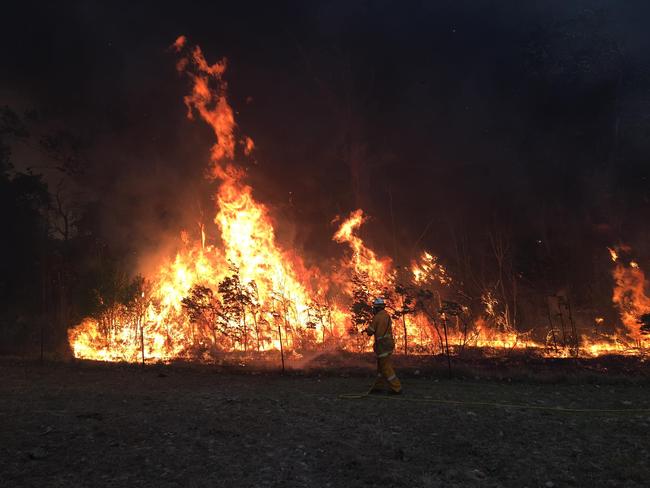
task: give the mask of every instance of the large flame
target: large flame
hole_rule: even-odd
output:
[[[627,266],[620,256],[621,252],[630,252],[630,247],[623,246],[619,249],[609,249],[612,259],[615,263],[613,274],[615,282],[612,299],[619,311],[621,320],[629,335],[639,343],[643,338],[641,328],[643,315],[650,313],[650,299],[646,292],[646,280],[644,272],[635,261],[628,261]]]
[[[171,47],[181,56],[176,69],[190,78],[193,90],[184,99],[189,119],[199,118],[210,126],[216,139],[210,151],[209,177],[218,181],[214,222],[221,239],[219,245],[207,243],[205,225],[200,223],[200,234],[194,243],[188,233],[183,233],[182,246],[175,256],[160,264],[127,303],[108,304],[93,318],[87,318],[68,332],[74,357],[114,361],[158,360],[183,357],[208,358],[221,351],[299,350],[325,343],[335,346],[368,349],[368,339],[349,337],[355,287],[361,287],[367,300],[383,295],[394,318],[396,342],[406,352],[439,353],[449,345],[458,349],[467,346],[494,348],[535,347],[557,355],[569,355],[566,344],[561,348],[517,331],[499,316],[499,301],[488,289],[480,298],[484,311],[472,320],[466,307],[446,298],[454,279],[434,254],[424,251],[403,274],[388,257],[380,256],[366,245],[358,232],[367,219],[360,208],[344,219],[334,219],[340,224],[332,239],[350,249],[331,273],[307,266],[295,250],[282,249],[277,243],[270,209],[256,200],[237,159],[249,156],[256,146],[252,138],[239,134],[223,77],[227,68],[226,58],[209,65],[199,47],[189,48],[185,36],[179,37]],[[645,275],[636,263],[621,264],[618,250],[609,249],[615,265],[614,301],[630,336],[640,339],[640,317],[650,312],[650,299],[645,293]],[[581,349],[587,355],[628,349],[616,336],[605,341],[582,338]]]
[[[291,347],[297,338],[324,337],[325,327],[330,337],[336,336],[339,329],[334,323],[329,323],[314,308],[314,300],[325,300],[321,295],[327,291],[327,284],[323,284],[314,292],[307,282],[309,272],[295,254],[281,250],[276,243],[273,225],[267,208],[254,199],[252,188],[243,181],[244,173],[235,163],[238,149],[235,135],[236,127],[233,111],[227,99],[226,84],[223,79],[227,64],[226,58],[210,66],[199,47],[194,47],[177,64],[178,70],[188,75],[192,81],[192,93],[184,98],[190,120],[197,115],[211,127],[216,139],[211,151],[210,176],[221,181],[216,195],[217,213],[214,219],[220,232],[222,244],[219,248],[205,245],[205,234],[202,228],[200,245],[191,245],[178,253],[172,262],[161,265],[157,274],[151,278],[152,288],[140,317],[131,318],[127,310],[114,319],[86,320],[70,331],[70,340],[75,357],[115,360],[136,360],[139,355],[158,359],[189,355],[193,349],[222,348],[245,348],[250,329],[259,350],[280,347],[281,340],[285,347]],[[240,340],[215,334],[216,323],[191,323],[183,309],[183,301],[197,285],[204,286],[216,294],[220,284],[230,275],[237,276],[236,286],[247,295],[241,300],[244,305],[234,324],[227,324],[232,318],[225,317],[223,325],[243,329]],[[250,137],[243,137],[241,145],[245,155],[253,151],[254,143]],[[186,53],[187,40],[181,35],[172,46],[179,52]],[[343,317],[341,312],[330,305],[327,319]],[[321,320],[314,320],[314,313]],[[218,303],[214,308],[219,313]]]

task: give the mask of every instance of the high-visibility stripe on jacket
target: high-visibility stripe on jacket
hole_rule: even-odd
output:
[[[378,357],[385,357],[391,354],[394,349],[394,341],[392,335],[392,322],[388,313],[382,309],[375,314],[371,324],[368,328],[369,332],[375,336],[373,349],[377,356]]]

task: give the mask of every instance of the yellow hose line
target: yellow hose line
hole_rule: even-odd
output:
[[[397,396],[390,396],[378,395],[373,397],[378,399],[391,400],[419,403],[425,403],[445,405],[489,407],[521,409],[547,411],[562,413],[580,413],[611,414],[650,413],[650,408],[636,409],[591,409],[575,408],[555,407],[534,405],[510,404],[490,402],[468,401],[447,400],[424,398],[413,398]],[[370,392],[356,394],[342,394],[338,395],[338,399],[351,400],[358,400],[370,397]]]

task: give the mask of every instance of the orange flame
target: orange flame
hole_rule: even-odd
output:
[[[314,302],[327,288],[327,283],[320,283],[317,292],[312,291],[306,279],[310,274],[298,256],[281,250],[276,244],[274,229],[266,207],[254,199],[252,188],[243,182],[244,172],[233,163],[236,153],[235,123],[233,111],[228,102],[223,77],[227,64],[225,59],[211,65],[206,61],[200,48],[196,47],[176,66],[190,77],[193,83],[191,94],[184,98],[188,118],[193,119],[195,113],[213,129],[216,141],[211,151],[211,176],[222,180],[215,198],[218,210],[214,220],[221,234],[222,250],[205,244],[205,229],[200,223],[201,243],[180,252],[172,262],[162,265],[152,280],[151,298],[139,318],[134,318],[125,313],[109,322],[87,319],[70,331],[69,337],[75,357],[111,360],[136,360],[139,352],[148,358],[161,359],[186,355],[192,348],[229,347],[246,348],[247,344],[217,336],[215,319],[191,324],[183,310],[183,301],[198,284],[216,292],[223,280],[233,272],[237,273],[240,292],[249,294],[241,301],[246,304],[236,319],[226,317],[224,326],[244,328],[244,339],[253,328],[258,349],[280,348],[280,340],[289,348],[296,341],[324,337],[323,329],[327,328],[330,336],[336,337],[340,328],[332,322],[332,317],[340,321],[344,314],[331,305],[327,311],[329,323],[323,318],[324,312],[314,313]],[[248,154],[254,149],[254,142],[249,136],[242,139],[243,153]],[[182,35],[173,45],[177,52],[185,50],[186,40]],[[189,246],[189,235],[184,233],[184,240]],[[215,304],[215,314],[224,315]],[[201,303],[208,307],[209,298]]]
[[[350,259],[346,264],[347,268],[357,273],[361,273],[367,276],[371,283],[382,283],[386,286],[392,279],[393,275],[390,258],[378,258],[374,251],[365,246],[364,241],[356,234],[360,227],[365,223],[367,219],[364,215],[362,210],[358,209],[350,214],[348,218],[342,222],[339,228],[333,237],[333,240],[340,243],[346,243],[350,246],[352,253]]]
[[[332,240],[348,245],[350,253],[341,262],[337,272],[324,275],[317,269],[308,268],[296,252],[281,249],[277,243],[272,219],[268,208],[255,199],[252,187],[245,182],[245,172],[235,163],[238,157],[249,156],[256,146],[250,137],[239,135],[223,77],[227,67],[226,58],[209,65],[199,47],[188,49],[186,36],[179,36],[172,46],[174,51],[183,54],[176,68],[192,80],[192,92],[184,98],[188,119],[197,116],[211,127],[216,140],[210,151],[210,177],[218,180],[214,224],[222,237],[219,247],[206,242],[206,224],[199,222],[199,236],[195,243],[188,231],[182,234],[183,247],[173,258],[161,263],[140,292],[127,304],[106,304],[104,311],[69,330],[69,340],[74,357],[114,361],[156,360],[183,357],[213,357],[214,350],[294,350],[329,341],[345,348],[344,333],[350,321],[347,312],[351,298],[350,274],[362,275],[368,282],[370,293],[377,295],[396,283],[397,272],[390,258],[380,256],[365,244],[358,231],[368,219],[360,208],[340,222]],[[455,282],[435,255],[425,251],[410,266],[412,285],[429,290],[430,308],[410,309],[405,296],[390,305],[396,314],[394,333],[398,343],[408,344],[411,352],[441,352],[443,345],[442,329],[447,330],[449,343],[456,347],[467,345],[491,348],[548,347],[543,341],[533,341],[528,335],[499,325],[498,300],[488,289],[480,298],[484,309],[481,317],[470,322],[467,307],[456,307],[452,313],[444,309],[441,294]],[[650,299],[645,292],[645,275],[634,260],[626,267],[620,260],[618,249],[610,248],[610,256],[615,264],[613,300],[630,335],[637,339],[641,337],[639,317],[650,312]],[[611,351],[626,351],[626,344],[617,335],[604,342],[583,338],[582,348],[585,354],[599,354]],[[594,324],[601,326],[605,320],[597,317]],[[552,354],[569,354],[565,349]]]
[[[612,299],[619,311],[621,320],[632,338],[638,341],[642,339],[640,318],[645,314],[650,313],[650,298],[646,293],[646,280],[644,272],[635,261],[631,261],[627,267],[618,258],[613,273],[615,284]]]

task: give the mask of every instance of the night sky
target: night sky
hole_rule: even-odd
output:
[[[268,205],[277,221],[280,242],[301,247],[309,260],[342,252],[330,239],[334,229],[331,219],[361,206],[372,216],[365,233],[375,248],[404,262],[415,248],[425,246],[452,262],[460,234],[480,248],[491,225],[512,235],[523,275],[535,279],[536,268],[551,259],[590,263],[591,255],[607,261],[604,245],[631,242],[641,259],[650,257],[646,234],[650,196],[648,155],[650,151],[650,4],[642,1],[476,1],[192,2],[138,2],[137,6],[124,2],[77,2],[15,2],[3,8],[1,104],[32,115],[34,133],[66,132],[78,143],[82,173],[75,180],[80,196],[99,205],[97,224],[110,244],[144,256],[184,227],[192,228],[201,212],[210,220],[210,185],[202,179],[213,134],[200,122],[186,120],[182,97],[189,91],[189,81],[175,72],[176,55],[168,48],[178,35],[185,34],[191,44],[199,44],[211,63],[227,56],[230,97],[241,131],[255,139],[255,158],[244,162],[257,198]],[[37,168],[47,165],[37,154],[17,148],[14,165]]]

